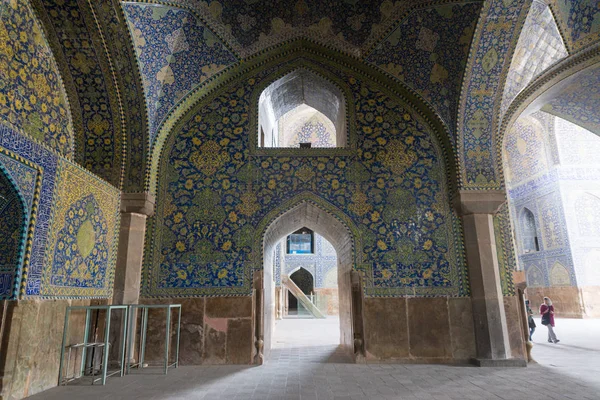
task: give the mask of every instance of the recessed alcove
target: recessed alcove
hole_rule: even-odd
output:
[[[345,100],[339,88],[320,76],[305,69],[297,69],[270,84],[262,93],[259,99],[258,147],[267,148],[300,148],[302,143],[310,143],[310,148],[322,148],[345,147],[347,143],[346,122],[346,107]]]

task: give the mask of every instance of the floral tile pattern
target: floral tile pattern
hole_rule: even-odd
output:
[[[116,259],[117,237],[119,230],[119,216],[120,192],[108,184],[92,176],[84,170],[60,159],[58,168],[57,179],[58,184],[55,194],[55,208],[49,232],[45,266],[42,280],[41,295],[48,297],[111,297],[114,271]]]
[[[469,63],[467,67],[463,85],[463,93],[458,115],[458,130],[457,151],[461,168],[459,183],[461,187],[474,190],[497,189],[502,188],[504,184],[502,179],[498,143],[495,129],[502,98],[502,82],[510,66],[509,56],[518,39],[517,29],[524,21],[529,10],[525,2],[517,0],[493,0],[485,3],[480,22],[474,36]]]
[[[0,164],[16,184],[28,209],[24,226],[28,227],[31,221],[35,221],[35,229],[28,235],[25,247],[26,258],[19,277],[21,282],[19,293],[20,298],[35,296],[68,298],[83,297],[107,298],[111,296],[117,241],[116,236],[119,230],[119,209],[120,193],[117,189],[15,130],[0,123]]]
[[[50,48],[27,1],[3,1],[0,11],[0,119],[21,128],[34,139],[45,144],[65,156],[72,157],[74,134],[67,97]]]
[[[456,124],[456,116],[464,68],[482,3],[478,2],[444,5],[414,12],[406,17],[390,35],[385,39],[366,57],[366,61],[377,66],[415,90],[434,107],[451,131],[454,131]]]
[[[138,56],[144,84],[148,108],[150,137],[152,142],[160,123],[169,111],[190,90],[227,66],[238,60],[219,40],[192,12],[179,8],[138,3],[123,3],[123,8],[126,14]]]
[[[558,21],[572,50],[578,50],[600,39],[600,9],[596,0],[580,0],[576,1],[564,0],[550,0],[549,2],[554,12],[558,17]]]
[[[150,296],[247,295],[251,289],[250,275],[254,268],[262,268],[256,255],[262,251],[256,244],[269,214],[306,193],[347,213],[347,217],[358,227],[356,240],[364,245],[354,250],[358,266],[366,275],[367,295],[466,295],[468,290],[462,257],[462,239],[447,197],[445,168],[437,142],[416,113],[374,85],[337,65],[319,65],[353,93],[356,119],[351,122],[359,133],[357,147],[352,156],[335,155],[335,149],[323,149],[322,157],[306,156],[300,148],[295,156],[250,156],[249,117],[253,98],[257,99],[265,78],[285,69],[285,65],[276,64],[219,90],[210,100],[195,107],[185,118],[180,128],[171,135],[166,145],[159,178],[157,212],[150,225],[147,258],[144,270],[143,293]]]

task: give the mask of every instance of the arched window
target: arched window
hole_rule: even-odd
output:
[[[523,245],[523,249],[525,253],[535,252],[539,251],[539,242],[537,234],[536,224],[534,214],[528,209],[524,207],[522,214],[521,222],[522,230]]]
[[[313,148],[344,147],[346,143],[346,128],[345,101],[340,89],[325,79],[309,71],[302,69],[298,69],[275,81],[264,90],[259,99],[259,118],[258,143],[260,147],[291,147],[302,148],[309,147]]]

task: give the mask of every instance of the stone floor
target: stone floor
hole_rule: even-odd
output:
[[[164,376],[156,371],[110,379],[106,386],[69,386],[56,388],[30,398],[36,399],[87,399],[157,399],[261,399],[400,399],[469,400],[495,399],[514,400],[557,399],[600,399],[600,320],[558,320],[556,329],[561,342],[555,345],[547,343],[545,328],[538,323],[538,330],[534,335],[534,356],[540,363],[526,368],[504,369],[430,365],[357,365],[349,363],[350,359],[337,350],[338,336],[338,319],[330,318],[325,320],[290,319],[278,322],[274,347],[269,362],[260,367],[234,366],[181,367]]]

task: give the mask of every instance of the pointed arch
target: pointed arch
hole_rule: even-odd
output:
[[[20,192],[16,183],[4,166],[0,162],[0,300],[5,299],[14,299],[18,297],[27,233],[29,212],[25,200]]]
[[[260,95],[258,103],[259,107],[259,124],[261,132],[267,131],[266,134],[273,136],[273,131],[278,131],[278,123],[295,110],[302,106],[307,107],[319,113],[332,124],[336,134],[335,147],[345,147],[347,142],[346,127],[347,123],[346,112],[346,98],[338,84],[329,79],[322,77],[320,73],[313,73],[311,69],[302,67],[292,71],[267,85]],[[261,147],[292,147],[279,142],[274,146],[270,146],[265,143],[256,143]]]
[[[525,207],[521,211],[520,223],[521,233],[523,252],[525,253],[536,252],[540,250],[538,232],[537,224],[536,219],[532,211]]]
[[[595,45],[561,60],[550,67],[532,81],[522,90],[518,94],[510,104],[507,109],[498,128],[493,133],[493,140],[498,149],[502,149],[509,132],[521,116],[527,116],[539,110],[567,91],[572,91],[579,86],[585,87],[579,84],[586,77],[597,76],[600,68],[600,60],[599,45]],[[501,171],[504,180],[503,161],[501,152],[497,158],[498,167]],[[581,90],[584,96],[589,94],[587,90]],[[595,97],[590,96],[588,100],[595,101]]]
[[[253,250],[260,249],[259,257],[256,261],[258,266],[264,255],[269,254],[279,239],[305,226],[322,236],[333,245],[336,250],[350,246],[352,255],[351,263],[355,265],[361,264],[362,244],[358,228],[350,218],[338,208],[312,192],[303,192],[294,197],[268,213],[258,225],[256,230],[258,234],[254,240]],[[276,233],[270,232],[274,224],[284,218],[289,218],[295,216],[294,224],[286,225],[283,230]],[[344,236],[349,238],[350,242],[340,242],[340,228]],[[332,228],[328,228],[326,223]]]
[[[551,268],[549,272],[549,278],[551,286],[571,286],[571,278],[569,272],[565,266],[558,261],[556,261]]]
[[[392,98],[398,100],[420,116],[425,124],[429,127],[441,150],[441,154],[447,174],[450,194],[456,191],[456,159],[454,149],[450,140],[450,132],[430,105],[423,101],[418,94],[403,83],[394,80],[384,73],[376,70],[350,56],[336,52],[314,43],[299,39],[279,45],[223,70],[189,92],[169,113],[163,121],[157,133],[148,167],[146,187],[152,193],[156,193],[161,165],[161,161],[165,156],[165,152],[173,135],[185,122],[190,113],[199,108],[216,96],[221,88],[236,82],[254,82],[254,76],[259,68],[264,69],[276,67],[276,71],[253,87],[252,102],[249,112],[250,124],[249,133],[250,139],[257,143],[257,136],[253,133],[258,131],[258,98],[266,86],[295,69],[305,67],[338,85],[347,99],[348,145],[345,149],[337,149],[342,154],[350,154],[353,148],[353,133],[352,122],[354,117],[352,103],[352,92],[342,80],[328,72],[322,65],[335,64],[339,68],[366,79]],[[258,154],[269,149],[262,149],[252,153]]]
[[[289,276],[292,281],[307,295],[314,290],[316,283],[315,277],[312,272],[307,269],[303,267],[299,267],[295,270],[290,272]]]
[[[360,262],[361,249],[360,236],[358,229],[346,214],[325,200],[310,192],[304,192],[294,197],[280,206],[275,208],[264,217],[256,230],[257,234],[254,243],[254,254],[262,255],[259,261],[264,274],[263,287],[263,307],[256,312],[264,317],[258,319],[257,324],[262,322],[263,326],[258,329],[257,336],[263,338],[265,357],[268,357],[271,344],[271,338],[274,328],[275,305],[274,282],[271,268],[263,267],[272,265],[273,250],[278,242],[284,237],[298,229],[306,227],[321,235],[333,245],[338,255],[338,282],[340,303],[340,336],[342,346],[351,351],[354,345],[355,316],[352,311],[353,303],[351,277],[351,272]]]

